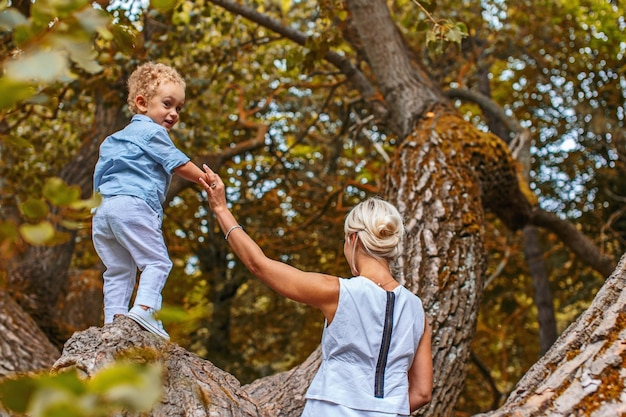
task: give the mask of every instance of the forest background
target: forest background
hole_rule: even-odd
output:
[[[355,203],[370,195],[392,195],[389,177],[408,131],[381,116],[380,107],[392,106],[384,90],[366,97],[337,63],[345,58],[368,79],[380,78],[362,35],[355,33],[354,12],[340,2],[277,1],[240,4],[223,1],[84,2],[2,1],[0,23],[3,76],[0,80],[0,223],[2,308],[0,318],[6,334],[0,376],[49,367],[73,332],[101,324],[101,266],[90,242],[90,209],[99,202],[91,193],[94,151],[105,136],[127,123],[125,79],[138,64],[152,59],[176,67],[187,81],[187,102],[172,139],[199,164],[206,163],[224,177],[232,210],[268,255],[301,268],[348,276],[341,251],[343,216]],[[474,188],[468,199],[481,198],[487,211],[476,214],[480,230],[474,231],[485,247],[484,265],[478,260],[481,289],[474,290],[479,307],[473,320],[453,322],[470,342],[453,401],[457,415],[469,415],[499,407],[526,371],[551,347],[558,335],[588,307],[625,250],[624,122],[626,37],[623,5],[609,1],[456,1],[420,2],[400,0],[386,3],[411,62],[428,74],[428,87],[441,92],[476,131],[493,133],[509,146],[513,169],[521,175],[521,189],[536,214],[522,220],[507,217],[510,207],[485,204],[489,191],[507,199],[511,190]],[[163,320],[174,342],[236,376],[243,384],[290,369],[304,361],[319,344],[323,321],[318,312],[281,298],[256,281],[234,258],[207,210],[201,188],[175,180],[169,194],[163,228],[175,266],[164,292]],[[473,168],[484,183],[497,184],[496,174],[478,164]],[[19,310],[36,323],[10,333]],[[399,170],[405,181],[418,183],[423,172]],[[419,294],[430,291],[404,278],[410,288]],[[418,235],[428,255],[428,233]],[[11,345],[12,333],[25,347]],[[411,224],[413,211],[403,213]],[[428,192],[413,198],[428,200]],[[444,172],[446,167],[423,167]]]

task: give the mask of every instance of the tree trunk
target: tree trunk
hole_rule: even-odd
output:
[[[19,372],[39,371],[49,369],[59,355],[59,351],[52,345],[33,320],[5,291],[0,291],[0,378]]]
[[[557,330],[552,293],[549,286],[549,281],[539,239],[537,227],[532,226],[527,226],[523,229],[525,258],[532,278],[534,291],[533,298],[537,311],[539,327],[539,341],[541,355],[545,354],[557,338]]]
[[[558,339],[553,346],[525,375],[512,392],[504,406],[495,411],[478,415],[482,417],[519,416],[580,416],[599,417],[624,415],[626,411],[626,396],[624,384],[626,377],[626,298],[626,254],[621,260],[616,269],[598,293],[593,303]]]
[[[296,417],[300,415],[304,402],[303,395],[319,365],[320,355],[319,348],[302,364],[290,371],[261,379],[241,388],[235,378],[176,345],[143,331],[130,319],[120,316],[113,323],[102,328],[91,328],[75,334],[66,344],[62,355],[53,366],[53,371],[59,372],[74,366],[90,376],[117,358],[123,357],[142,362],[151,357],[163,364],[166,369],[164,398],[147,416],[222,416]],[[606,416],[621,415],[626,412],[623,381],[626,376],[625,352],[626,326],[626,254],[616,270],[601,289],[590,308],[564,332],[554,345],[518,384],[503,407],[495,411],[478,415],[475,417],[526,416]],[[462,349],[451,350],[448,357],[441,356],[442,348],[437,348],[435,355],[435,368],[443,367],[447,369],[439,373],[436,390],[450,387],[442,382],[443,376],[457,380],[462,371],[453,369],[457,364],[454,355],[463,353]],[[450,322],[440,324],[434,345],[448,346],[448,339],[463,344],[467,343],[459,334],[444,328],[442,324],[450,325],[459,320],[453,317]],[[432,308],[449,311],[456,316],[467,310],[458,298],[441,299],[438,303],[430,297]],[[458,292],[469,293],[468,284],[451,274],[438,285],[456,288]],[[435,267],[427,260],[420,262],[415,261],[425,276],[437,275]],[[461,247],[462,251],[454,256],[460,260],[457,271],[472,263],[468,252]],[[433,406],[429,415],[450,415],[453,413]],[[439,394],[433,400],[436,404],[445,403],[444,394]],[[456,236],[450,240],[449,253],[461,238]],[[429,230],[416,224],[415,228],[421,228],[424,243]],[[428,248],[442,250],[439,246],[429,243]],[[440,233],[454,236],[443,229]],[[437,257],[433,256],[432,263],[437,264]]]
[[[389,112],[388,124],[400,143],[388,167],[383,193],[405,216],[408,235],[403,256],[394,267],[399,279],[408,288],[422,297],[433,332],[435,387],[432,403],[422,412],[438,416],[450,416],[462,386],[483,285],[485,258],[482,233],[484,209],[493,210],[512,230],[523,227],[531,216],[531,206],[520,189],[515,164],[505,144],[494,135],[480,132],[453,109],[421,69],[410,61],[384,2],[380,0],[350,0],[347,4],[365,52]],[[89,375],[130,349],[147,348],[166,366],[165,399],[148,415],[298,416],[304,403],[303,395],[319,363],[319,348],[306,362],[290,371],[259,380],[244,388],[231,376],[175,345],[139,331],[135,323],[121,316],[113,324],[76,333],[68,342],[53,370],[76,366]],[[593,399],[611,404],[623,392],[623,345],[623,325],[624,295],[616,296],[614,288],[595,301],[578,334],[567,333],[529,373],[508,401],[509,409],[498,415],[511,415],[518,405],[525,407],[544,401],[534,415],[548,415],[543,409],[557,404],[563,416],[587,399],[575,395],[594,389],[598,376],[610,378],[619,389],[610,392],[607,384],[600,383]],[[604,360],[608,360],[604,375],[585,365]],[[609,327],[597,318],[607,318],[619,332],[605,333]],[[624,281],[623,264],[616,280]],[[599,411],[606,404],[598,403],[594,406]],[[547,220],[536,213],[534,220]],[[573,402],[565,402],[570,393]],[[576,344],[582,338],[588,342]],[[592,335],[597,326],[599,334]]]
[[[485,257],[482,235],[483,210],[481,205],[479,185],[473,180],[474,175],[470,167],[450,160],[447,132],[454,131],[454,125],[426,119],[418,125],[413,136],[406,139],[393,157],[386,174],[385,196],[398,207],[406,222],[407,237],[398,268],[401,283],[421,297],[432,328],[433,364],[435,372],[433,398],[422,414],[442,416],[450,414],[462,389],[477,317],[484,279]]]
[[[112,323],[101,328],[93,327],[73,335],[66,344],[62,355],[52,367],[52,372],[60,372],[74,367],[90,377],[119,358],[140,362],[155,362],[161,364],[165,370],[163,383],[164,393],[161,402],[146,415],[158,417],[164,416],[225,417],[267,417],[271,415],[262,413],[254,400],[241,387],[236,378],[214,366],[211,362],[206,361],[176,345],[144,331],[132,320],[124,316],[117,316]]]

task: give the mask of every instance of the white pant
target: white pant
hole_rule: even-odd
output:
[[[161,220],[158,214],[142,199],[135,197],[122,195],[106,198],[97,209],[93,218],[92,235],[95,249],[106,268],[103,275],[104,307],[104,324],[111,323],[115,314],[128,314],[129,305],[136,281],[138,268],[141,272],[140,279],[134,304],[147,306],[160,311],[162,300],[161,293],[172,267],[161,229]]]

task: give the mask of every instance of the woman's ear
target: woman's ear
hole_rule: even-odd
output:
[[[148,106],[147,99],[142,95],[137,95],[135,98],[135,103],[141,114],[142,113],[146,113],[147,111],[147,104]]]

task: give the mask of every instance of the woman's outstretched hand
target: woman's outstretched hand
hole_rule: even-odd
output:
[[[214,211],[218,208],[222,207],[226,207],[225,192],[224,184],[220,177],[205,164],[203,166],[205,173],[204,177],[199,178],[200,183],[206,191],[209,205],[212,211]]]

